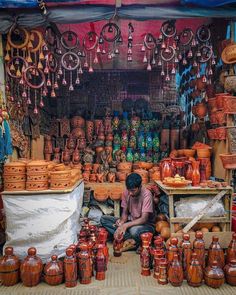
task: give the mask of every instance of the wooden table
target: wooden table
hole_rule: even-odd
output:
[[[203,197],[214,196],[223,191],[223,200],[224,208],[226,212],[225,216],[221,217],[214,217],[202,218],[198,221],[206,223],[221,223],[223,232],[231,232],[231,220],[232,216],[231,212],[233,196],[233,189],[229,186],[221,188],[206,188],[189,186],[180,188],[176,188],[164,185],[161,181],[156,181],[156,183],[160,189],[162,191],[168,196],[169,206],[169,210],[170,226],[172,237],[174,232],[174,224],[177,223],[188,224],[194,218],[187,218],[175,217],[174,208],[174,198],[177,196],[181,196],[182,198],[186,197],[190,195],[198,195]],[[212,235],[216,233],[208,233]]]

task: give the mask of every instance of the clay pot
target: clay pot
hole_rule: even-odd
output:
[[[212,242],[209,247],[208,254],[208,265],[210,266],[214,264],[212,263],[216,261],[218,267],[222,268],[226,265],[225,264],[224,252],[219,243],[219,239],[217,236],[213,236],[212,238]]]
[[[196,116],[200,119],[202,119],[206,116],[207,112],[207,107],[205,103],[200,103],[196,105],[196,109],[195,112],[196,112]]]
[[[215,97],[213,98],[208,99],[208,110],[210,114],[216,112],[214,111],[218,111],[217,110],[216,98]]]
[[[71,159],[71,156],[69,150],[66,150],[62,152],[62,163],[63,161],[65,165],[66,163],[66,165],[70,163]]]
[[[153,163],[147,162],[139,162],[137,163],[139,166],[139,168],[146,170],[148,170],[152,168],[153,168]]]
[[[183,150],[184,156],[189,157],[194,157],[195,155],[195,153],[196,151],[192,149],[185,149]]]
[[[66,256],[64,259],[64,267],[65,281],[65,285],[67,288],[71,287],[75,287],[77,284],[77,264],[76,257],[74,254],[74,253],[73,249],[69,248],[67,248],[66,251]]]
[[[123,189],[118,187],[113,188],[110,192],[110,197],[113,201],[120,200],[122,197]]]
[[[234,260],[231,260],[229,264],[226,265],[224,269],[225,273],[226,282],[231,285],[234,286],[236,286],[236,259],[232,259]]]
[[[58,285],[62,283],[64,275],[63,266],[63,262],[57,259],[57,255],[53,255],[52,257],[51,255],[51,261],[47,263],[46,264],[44,267],[44,279],[46,283],[52,286]]]
[[[0,259],[0,279],[3,286],[12,286],[18,283],[20,278],[20,261],[18,257],[13,254],[13,248],[11,247],[6,247],[4,251],[5,255],[1,258]]]
[[[197,154],[198,158],[210,158],[211,154],[211,150],[209,149],[197,149]]]
[[[218,155],[220,156],[223,166],[226,169],[236,169],[236,154],[222,154]]]
[[[120,172],[116,172],[116,179],[117,177],[118,181],[123,182],[126,180],[127,174],[128,173]]]
[[[218,110],[222,110],[223,108],[224,102],[224,98],[225,96],[229,96],[231,94],[227,93],[220,93],[216,94],[216,105]]]
[[[108,190],[106,188],[98,187],[100,188],[96,187],[98,188],[94,189],[94,196],[95,200],[102,202],[106,201],[108,198]]]
[[[218,288],[222,285],[223,285],[225,280],[224,277],[224,273],[222,269],[222,268],[219,267],[217,261],[213,261],[211,265],[211,266],[206,267],[204,271],[204,276],[205,284],[213,288]]]
[[[196,287],[201,286],[203,279],[203,270],[201,264],[200,264],[196,253],[193,253],[192,256],[192,260],[190,265],[188,269],[187,270],[187,281],[190,286]]]
[[[101,126],[103,126],[103,121],[99,119],[97,119],[94,121],[95,129],[95,134],[98,135],[99,131]]]
[[[80,161],[80,153],[78,149],[75,149],[72,156],[72,160],[73,164],[78,164]]]
[[[75,128],[71,131],[71,133],[72,137],[76,139],[79,138],[85,138],[85,133],[83,129],[79,127]]]
[[[71,120],[71,124],[73,128],[84,128],[85,126],[85,120],[80,116],[74,116]]]
[[[86,147],[86,139],[83,137],[81,137],[81,138],[77,140],[77,148],[81,150],[84,150]]]
[[[74,150],[76,146],[76,143],[72,136],[70,134],[70,136],[66,141],[66,145],[67,149]]]

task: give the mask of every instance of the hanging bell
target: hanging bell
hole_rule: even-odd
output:
[[[151,64],[149,62],[147,66],[147,71],[151,71],[152,69]]]
[[[129,34],[128,39],[128,41],[133,41],[133,38],[131,34]]]
[[[99,40],[99,44],[103,44],[104,42],[103,38],[100,36]]]
[[[111,60],[112,58],[112,57],[111,53],[108,53],[108,60]]]
[[[44,107],[44,103],[42,97],[39,104],[39,105],[42,109]]]
[[[148,60],[147,59],[146,53],[143,58],[143,63],[147,63]]]
[[[67,85],[67,82],[64,78],[62,81],[62,85],[65,86]]]
[[[179,62],[182,58],[182,54],[180,53],[179,53],[178,58]]]
[[[102,51],[102,54],[106,54],[106,50],[104,48]]]
[[[60,77],[63,73],[61,68],[59,68],[58,70],[58,74]]]
[[[54,89],[58,89],[59,87],[57,80],[54,84]]]
[[[208,75],[211,75],[209,76],[213,75],[213,73],[212,68],[209,68]]]
[[[175,56],[174,62],[177,63],[179,62],[178,58],[179,57]]]
[[[38,109],[35,105],[33,112],[34,114],[38,114]]]
[[[44,73],[47,74],[49,73],[49,68],[46,66],[44,69]]]
[[[84,66],[85,68],[89,68],[87,67],[89,66],[87,61],[85,61]]]
[[[196,55],[197,57],[201,57],[201,52],[199,51],[197,51]]]
[[[164,51],[166,53],[170,53],[170,48],[168,47],[166,47]]]
[[[74,91],[74,88],[72,84],[69,86],[69,91]]]
[[[32,63],[32,59],[30,53],[29,53],[26,59],[26,60],[28,63]]]
[[[7,61],[7,62],[10,60],[10,56],[8,52],[7,53],[5,56],[5,61]]]
[[[177,46],[176,48],[176,42],[173,42],[172,46],[176,51]]]
[[[197,67],[198,65],[199,64],[195,61],[197,60],[194,60],[193,65],[193,67]]]
[[[128,62],[132,62],[132,56],[130,55],[128,55],[127,60]]]
[[[120,36],[117,41],[119,43],[123,43],[123,39],[122,36]]]
[[[141,48],[141,52],[145,52],[146,49],[144,43]]]
[[[47,79],[46,85],[48,86],[46,87],[51,87],[52,86],[51,81],[50,79]]]
[[[80,81],[79,77],[77,77],[75,83],[77,85],[81,84],[80,83]]]
[[[30,97],[28,97],[26,103],[28,104],[26,105],[31,105],[32,102],[31,101]]]
[[[98,57],[96,55],[93,61],[94,64],[98,64]]]
[[[193,53],[190,49],[187,55],[188,58],[192,58],[193,57]]]
[[[56,52],[58,55],[62,55],[62,51],[61,48],[57,48],[56,51]]]
[[[50,95],[52,97],[50,98],[55,98],[56,96],[56,94],[53,88]]]
[[[158,49],[156,47],[154,53],[156,56],[158,53]]]
[[[161,46],[162,49],[165,49],[166,47],[165,41],[163,39]]]
[[[194,37],[191,43],[191,46],[194,47],[196,46],[196,41]]]
[[[196,76],[198,78],[202,77],[201,76],[199,70]]]
[[[78,56],[81,57],[82,57],[82,52],[79,50],[77,53]]]
[[[92,66],[90,66],[88,71],[89,73],[93,73],[94,71]]]
[[[46,97],[47,95],[47,91],[44,89],[42,92],[42,96]]]
[[[48,46],[45,44],[44,43],[43,49],[44,51],[48,51]]]
[[[83,74],[83,71],[81,66],[78,71],[79,74]]]
[[[118,48],[116,48],[114,53],[116,54],[116,55],[120,53]]]
[[[69,61],[73,61],[73,59],[72,55],[69,55]]]
[[[132,49],[130,48],[128,48],[127,54],[131,55],[132,53]]]
[[[22,77],[19,82],[20,85],[24,85],[24,81]]]
[[[158,61],[158,65],[157,63],[158,66],[162,66],[162,60],[160,58]]]
[[[183,58],[182,64],[185,65],[187,64],[187,62],[186,58]]]
[[[211,64],[213,65],[217,64],[216,63],[215,59],[212,59]]]
[[[154,65],[156,64],[156,61],[154,57],[153,56],[151,64]]]
[[[160,34],[158,39],[161,40],[163,40],[163,36],[164,35]]]
[[[165,73],[163,69],[161,72],[161,76],[165,76]]]
[[[30,49],[33,49],[33,45],[31,41],[29,41],[27,46],[29,50]]]
[[[97,46],[96,52],[98,53],[102,53],[101,52],[100,46]]]
[[[10,89],[9,83],[8,85],[7,83],[5,87],[6,91],[9,91]]]
[[[165,81],[169,82],[170,80],[170,76],[167,74],[165,78]]]
[[[22,97],[25,98],[27,97],[27,95],[26,91],[23,91],[22,93]]]
[[[19,59],[17,58],[15,62],[16,65],[19,65]]]
[[[43,66],[40,60],[38,63],[38,69],[43,69]]]
[[[171,74],[174,74],[172,75],[176,74],[176,70],[174,66],[171,71]]]
[[[203,75],[202,80],[203,83],[206,83],[207,81],[207,79],[205,75]]]
[[[39,57],[40,60],[44,60],[45,57],[44,56],[43,52],[40,52]]]
[[[10,101],[13,102],[15,101],[13,100],[15,100],[13,96],[10,96]]]
[[[17,69],[16,74],[17,77],[21,77],[22,75],[19,69]]]

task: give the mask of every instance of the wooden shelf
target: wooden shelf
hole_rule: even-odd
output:
[[[200,222],[207,223],[230,223],[230,222],[227,217],[213,217],[211,218],[204,218],[200,219],[199,223]],[[172,217],[171,219],[170,217],[170,222],[173,223],[188,223],[193,219],[191,218],[176,217]]]

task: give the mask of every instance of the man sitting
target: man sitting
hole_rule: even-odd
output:
[[[153,198],[151,192],[147,189],[142,186],[142,179],[140,175],[136,173],[131,173],[126,179],[126,186],[127,190],[123,194],[121,205],[122,209],[122,215],[119,219],[115,217],[111,216],[102,216],[101,221],[102,226],[106,228],[110,234],[112,234],[115,238],[121,235],[123,235],[125,241],[130,242],[125,244],[131,246],[126,249],[127,250],[130,248],[138,248],[141,242],[140,235],[145,232],[150,232],[154,233],[154,224],[155,220],[153,202]]]

